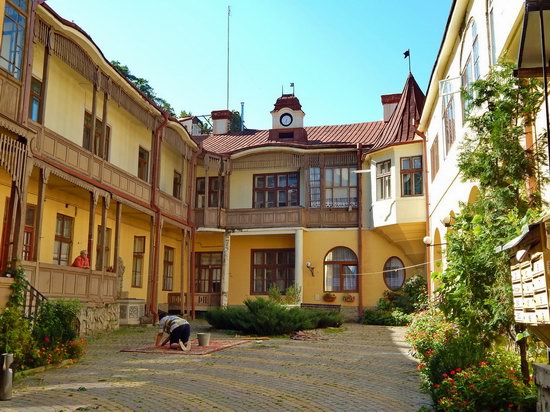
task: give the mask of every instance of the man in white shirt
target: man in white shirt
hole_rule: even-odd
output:
[[[177,343],[182,351],[190,351],[191,347],[191,343],[189,339],[190,335],[190,324],[184,319],[174,315],[169,315],[165,312],[159,311],[159,325],[160,329],[156,337],[156,341],[155,346],[164,346],[169,340],[171,345]],[[164,333],[168,335],[161,345],[160,343]]]

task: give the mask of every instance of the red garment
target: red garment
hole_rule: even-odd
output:
[[[90,263],[88,257],[85,257],[85,258],[79,255],[79,256],[76,257],[72,264],[73,267],[85,268],[89,268],[90,267]]]

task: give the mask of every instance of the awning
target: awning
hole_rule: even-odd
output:
[[[548,59],[550,56],[550,0],[526,0],[525,5],[525,12],[518,56],[518,77],[543,77],[542,68],[543,63],[546,59],[546,65],[548,68]],[[541,46],[544,42],[544,48]]]

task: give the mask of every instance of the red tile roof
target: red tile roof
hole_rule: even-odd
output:
[[[425,98],[413,76],[410,74],[395,110],[388,122],[378,121],[339,125],[304,127],[307,143],[284,140],[269,139],[269,130],[247,130],[237,133],[210,135],[202,141],[202,147],[207,151],[222,154],[227,154],[256,147],[269,146],[275,147],[280,146],[306,148],[349,147],[362,143],[368,151],[375,151],[391,145],[412,141],[415,137],[416,126],[419,121]]]
[[[283,94],[282,96],[278,98],[274,106],[274,110],[276,111],[286,107],[287,108],[289,108],[293,110],[301,110],[301,105],[298,98],[296,97],[292,94]]]

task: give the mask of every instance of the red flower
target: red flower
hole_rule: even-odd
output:
[[[44,339],[43,339],[46,344],[48,344],[50,342],[50,338],[47,336],[45,336]]]
[[[447,378],[448,377],[447,373],[443,373],[442,376],[443,378]]]
[[[440,385],[439,384],[435,384],[432,386],[436,389],[440,387]]]
[[[511,409],[515,406],[511,403],[510,403],[507,405],[508,409]]]
[[[456,368],[456,372],[461,372],[461,368]]]
[[[453,370],[449,373],[452,375],[456,374],[455,373],[455,371]]]

